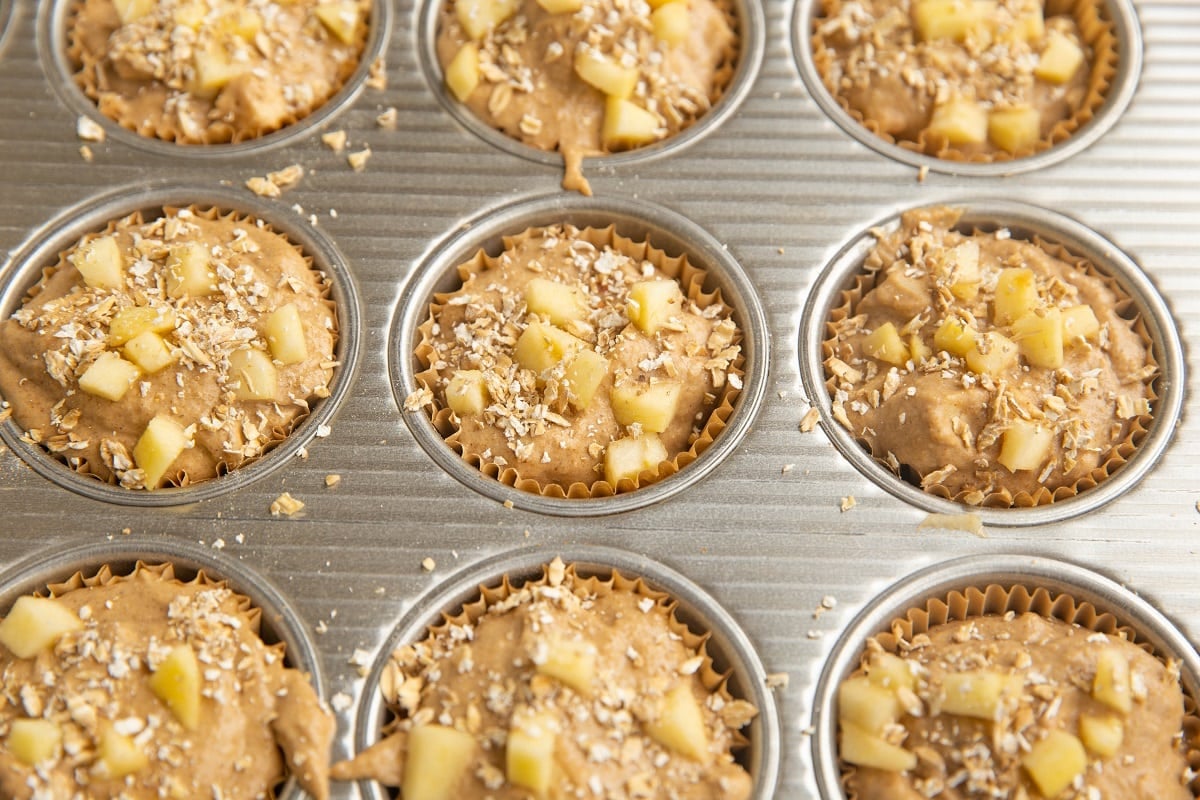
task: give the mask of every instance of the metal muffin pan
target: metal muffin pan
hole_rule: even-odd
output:
[[[705,646],[717,673],[729,673],[727,686],[733,697],[747,700],[759,708],[759,714],[744,730],[750,744],[735,755],[752,777],[754,797],[771,797],[776,787],[780,754],[779,721],[774,698],[766,685],[766,673],[749,639],[714,599],[681,574],[646,557],[612,547],[576,545],[554,551],[568,565],[574,565],[580,575],[607,578],[615,571],[628,578],[643,578],[650,589],[664,592],[679,603],[674,615],[696,634],[712,633]],[[554,558],[541,548],[523,548],[482,560],[454,574],[431,592],[421,596],[398,623],[378,655],[366,680],[364,695],[359,700],[355,724],[355,744],[358,751],[378,742],[390,714],[379,690],[379,680],[395,648],[424,639],[430,627],[459,612],[464,605],[478,599],[480,586],[496,587],[506,575],[515,586],[542,577],[542,566]],[[376,782],[366,781],[360,783],[363,796],[369,800],[382,800],[390,795]]]
[[[710,474],[677,493],[620,514],[570,518],[503,503],[463,483],[434,462],[406,423],[396,400],[392,339],[404,296],[447,244],[525,203],[571,206],[556,162],[536,163],[490,144],[446,108],[438,80],[424,74],[420,53],[422,4],[412,0],[380,3],[392,24],[386,43],[387,89],[364,88],[343,106],[272,145],[200,155],[134,141],[109,129],[108,141],[87,143],[95,159],[83,161],[75,121],[88,110],[62,94],[59,75],[38,49],[38,3],[17,0],[0,60],[0,252],[19,251],[82,202],[120,187],[190,186],[222,191],[322,236],[343,256],[360,305],[359,362],[344,398],[327,420],[331,434],[273,471],[228,492],[170,508],[130,507],[69,491],[39,475],[11,448],[0,453],[0,567],[42,552],[132,535],[215,549],[224,562],[241,562],[277,587],[312,634],[330,697],[341,698],[335,758],[357,751],[354,710],[372,689],[358,670],[377,661],[404,614],[458,571],[526,545],[549,558],[584,543],[618,548],[674,570],[704,590],[739,626],[767,673],[787,673],[789,685],[774,690],[779,721],[777,799],[820,800],[810,727],[821,673],[856,614],[902,577],[961,556],[1019,555],[1076,564],[1136,590],[1194,646],[1200,639],[1200,593],[1195,580],[1200,428],[1195,395],[1200,337],[1200,278],[1195,269],[1196,232],[1200,223],[1200,11],[1184,0],[1137,0],[1134,7],[1142,31],[1143,65],[1132,99],[1107,132],[1068,159],[1008,177],[930,172],[922,184],[915,167],[887,157],[838,127],[797,71],[793,0],[750,4],[764,17],[761,64],[734,108],[687,147],[595,160],[585,167],[596,197],[613,209],[658,208],[702,231],[742,269],[766,321],[765,394],[750,426]],[[812,401],[801,375],[805,310],[823,268],[868,225],[916,206],[965,203],[982,198],[1013,201],[1059,213],[1106,240],[1140,266],[1163,299],[1178,333],[1183,364],[1182,409],[1162,453],[1135,484],[1095,510],[1066,519],[1004,527],[988,519],[985,539],[951,530],[917,528],[928,512],[880,487],[846,458],[830,439],[831,418],[807,434],[798,428]],[[277,200],[260,200],[241,187],[245,180],[296,163],[306,166],[305,179]],[[373,154],[361,174],[320,143],[320,133],[345,129],[353,152],[370,145]],[[285,490],[307,504],[295,517],[271,517],[269,506]],[[380,128],[375,118],[388,107],[398,109],[396,129]],[[336,784],[336,800],[362,797],[358,784]]]

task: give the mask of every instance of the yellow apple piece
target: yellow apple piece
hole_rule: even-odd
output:
[[[454,96],[461,102],[465,102],[478,86],[481,78],[478,46],[474,41],[463,44],[447,66],[445,76],[446,85]]]
[[[992,331],[977,337],[975,345],[965,356],[968,367],[977,374],[1001,375],[1015,369],[1019,362],[1019,350],[1014,342],[1002,334]]]
[[[341,0],[333,2],[322,2],[316,6],[313,13],[331,34],[344,44],[351,44],[355,41],[358,28],[360,12],[357,3],[352,0]]]
[[[573,13],[580,10],[583,5],[583,0],[537,0],[538,5],[551,14],[556,14]]]
[[[897,745],[892,744],[852,723],[842,722],[839,755],[847,763],[894,772],[904,772],[915,768],[917,763],[916,755]]]
[[[277,392],[277,371],[269,356],[263,351],[256,349],[236,350],[229,355],[229,381],[237,400],[274,400]]]
[[[80,273],[86,285],[93,288],[118,289],[124,286],[125,258],[115,238],[111,235],[97,238],[84,243],[78,247],[72,257],[72,262]]]
[[[455,0],[454,6],[456,18],[470,39],[478,41],[496,27],[515,14],[519,4],[518,0]]]
[[[588,315],[588,309],[582,294],[577,288],[555,281],[542,278],[533,278],[525,287],[525,299],[528,312],[547,317],[552,324],[563,327],[572,321],[585,320]]]
[[[589,642],[560,638],[549,641],[545,660],[535,664],[537,672],[551,677],[569,686],[581,695],[591,696],[595,670],[596,647]]]
[[[1046,422],[1029,421],[1015,417],[1001,436],[1001,451],[997,458],[1000,463],[1012,472],[1024,470],[1038,470],[1045,464],[1054,444],[1055,432]]]
[[[1029,752],[1022,758],[1022,764],[1042,795],[1049,800],[1055,800],[1087,767],[1087,756],[1083,745],[1076,736],[1061,730],[1051,730],[1045,738],[1033,744]]]
[[[951,316],[946,318],[934,334],[934,347],[955,356],[963,357],[974,348],[977,335],[976,331],[959,318]]]
[[[115,313],[109,326],[108,344],[113,347],[119,347],[143,332],[150,331],[161,334],[174,330],[177,321],[174,311],[168,306],[157,308],[149,306],[128,306]]]
[[[606,101],[604,121],[602,131],[602,144],[609,150],[643,145],[658,140],[662,135],[662,129],[658,116],[630,101],[619,97],[609,96]]]
[[[201,27],[208,13],[207,5],[201,0],[191,0],[178,5],[172,14],[176,25],[188,27],[195,31]]]
[[[142,372],[148,375],[155,373],[174,362],[174,356],[161,336],[149,330],[141,333],[131,339],[124,345],[123,352],[126,357],[140,368]]]
[[[946,674],[943,678],[941,712],[994,721],[1001,715],[1005,697],[1018,693],[1022,686],[1022,677],[984,670],[968,670],[962,672]]]
[[[992,317],[995,324],[1002,326],[1007,325],[1040,307],[1035,276],[1032,270],[1023,267],[1002,269],[998,278],[995,289]]]
[[[555,762],[553,756],[557,735],[549,715],[529,715],[516,715],[513,726],[509,729],[505,751],[506,775],[509,783],[529,790],[537,797],[543,797],[550,784]]]
[[[1022,356],[1032,366],[1054,369],[1061,367],[1063,363],[1063,327],[1061,311],[1056,307],[1051,307],[1038,312],[1032,312],[1021,317],[1012,323],[1011,331]]]
[[[960,243],[946,251],[944,264],[949,273],[948,277],[950,292],[960,300],[973,300],[977,295],[981,279],[979,264],[979,247],[977,241],[969,240]]]
[[[114,402],[120,400],[141,375],[139,368],[115,353],[105,352],[92,363],[79,378],[80,389],[88,394],[106,399]]]
[[[659,433],[669,428],[677,410],[681,394],[681,387],[678,382],[664,382],[644,385],[628,384],[614,388],[610,396],[612,407],[617,423],[626,426],[639,424],[644,432]]]
[[[1101,651],[1098,657],[1091,695],[1098,701],[1120,712],[1128,713],[1132,707],[1131,679],[1129,663],[1125,656],[1113,647]]]
[[[1057,31],[1051,31],[1046,38],[1046,46],[1040,55],[1038,62],[1034,69],[1034,75],[1041,80],[1058,85],[1065,83],[1073,77],[1084,60],[1084,52],[1076,43]]]
[[[914,333],[909,336],[908,347],[914,362],[919,365],[923,360],[932,356],[934,351],[921,339],[919,334]]]
[[[988,115],[988,138],[996,146],[1010,153],[1031,147],[1041,138],[1041,123],[1039,110],[1028,106],[1020,106],[1011,108],[994,110]]]
[[[171,711],[182,726],[188,730],[195,731],[199,725],[201,694],[201,674],[198,660],[192,648],[185,642],[174,647],[149,678],[149,685],[152,691]]]
[[[34,766],[52,760],[57,754],[62,741],[62,732],[59,726],[50,720],[18,718],[11,721],[5,743],[7,751],[19,761],[29,766]]]
[[[912,7],[913,24],[921,41],[944,39],[963,41],[968,35],[986,22],[995,12],[995,3],[982,0],[917,0]]]
[[[894,654],[886,652],[875,652],[868,658],[867,675],[869,682],[876,686],[896,690],[901,688],[914,690],[916,686],[916,678],[907,660]]]
[[[0,624],[0,642],[19,659],[29,658],[52,646],[66,633],[82,630],[84,626],[78,615],[55,599],[21,595],[15,602],[7,617]]]
[[[594,351],[584,348],[567,357],[564,373],[564,380],[567,386],[569,403],[578,411],[584,411],[589,407],[598,388],[608,374],[610,361]]]
[[[615,488],[621,480],[635,481],[643,471],[656,469],[659,464],[668,459],[668,453],[660,438],[655,434],[647,434],[640,437],[627,437],[610,442],[605,452],[604,469],[605,480]]]
[[[1124,727],[1122,720],[1114,715],[1098,715],[1082,714],[1079,719],[1079,736],[1086,749],[1102,757],[1110,757],[1117,753],[1123,741]]]
[[[119,733],[111,727],[105,727],[101,734],[98,749],[98,760],[104,768],[106,776],[112,779],[119,779],[145,768],[149,763],[149,758],[145,752],[139,748],[132,738]]]
[[[635,281],[630,290],[626,310],[631,322],[640,330],[648,335],[653,335],[673,318],[677,318],[682,312],[683,295],[678,283],[672,280]]]
[[[308,352],[304,332],[304,327],[298,307],[293,303],[287,303],[269,314],[265,322],[264,331],[273,359],[285,365],[295,364],[308,359]]]
[[[627,98],[634,92],[639,75],[637,68],[623,66],[599,52],[589,47],[583,47],[576,50],[574,61],[574,70],[580,78],[609,97]]]
[[[902,710],[901,705],[894,690],[877,684],[864,675],[858,675],[845,680],[838,686],[838,719],[844,723],[850,723],[871,734],[880,734],[886,726],[894,723],[900,718]]]
[[[199,97],[206,98],[215,97],[232,79],[243,73],[243,66],[236,64],[221,45],[213,44],[196,50],[193,54],[193,77],[189,87],[191,92]]]
[[[911,355],[908,348],[901,339],[898,332],[893,323],[887,321],[863,339],[863,351],[869,356],[897,366],[903,366],[910,359]]]
[[[218,29],[223,32],[240,38],[247,43],[252,43],[257,34],[263,29],[263,19],[259,13],[253,9],[244,8],[224,12],[219,20]],[[343,5],[353,5],[353,3],[347,3]]]
[[[457,796],[457,788],[475,757],[477,744],[473,736],[454,728],[438,725],[420,725],[409,731],[401,791],[401,796],[406,800],[449,800]]]
[[[157,0],[113,0],[113,4],[122,25],[126,25],[139,19],[150,13],[155,7]]]
[[[215,274],[211,265],[211,254],[205,246],[198,243],[187,243],[171,247],[166,263],[166,287],[168,296],[172,298],[209,296],[217,291]]]
[[[150,421],[134,447],[133,458],[138,468],[142,469],[145,474],[145,485],[148,490],[156,488],[171,465],[188,445],[187,435],[183,427],[169,417],[162,415],[155,415]]]
[[[657,716],[646,723],[646,730],[650,737],[670,750],[704,764],[710,761],[709,743],[701,708],[687,681],[677,685],[666,694]]]
[[[1061,310],[1064,342],[1068,345],[1096,338],[1099,332],[1100,324],[1092,308],[1087,305],[1078,305]]]
[[[963,98],[948,101],[935,107],[927,128],[930,134],[943,138],[951,145],[978,144],[983,142],[987,139],[988,123],[987,112],[975,101]]]
[[[569,355],[588,347],[586,342],[552,325],[545,324],[536,318],[529,321],[526,328],[518,338],[514,351],[514,357],[519,366],[540,375],[545,371],[553,368]]]
[[[479,370],[458,370],[452,376],[445,390],[446,401],[451,410],[460,417],[476,416],[483,413],[489,402],[489,394],[483,373]]]
[[[1045,35],[1045,26],[1042,8],[1038,8],[1026,12],[1017,18],[1011,31],[1012,38],[1022,40],[1029,44],[1033,44],[1041,41]]]
[[[690,31],[691,16],[687,4],[687,0],[674,0],[655,9],[651,14],[651,22],[655,37],[666,44],[673,45],[679,44],[687,39]]]

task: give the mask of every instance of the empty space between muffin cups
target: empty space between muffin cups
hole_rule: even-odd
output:
[[[995,554],[965,557],[930,566],[900,581],[867,605],[839,639],[819,678],[814,701],[812,750],[818,787],[824,800],[870,800],[933,788],[967,764],[954,761],[969,751],[977,779],[1003,783],[1004,796],[1019,796],[1018,782],[1029,796],[1058,797],[1069,784],[1084,796],[1109,774],[1141,789],[1150,778],[1160,782],[1146,797],[1192,798],[1200,794],[1195,768],[1200,764],[1200,719],[1197,715],[1200,663],[1192,645],[1170,620],[1131,589],[1082,566],[1041,557]],[[1102,796],[1117,796],[1109,783]],[[878,706],[860,703],[874,697]]]
[[[22,789],[39,789],[20,756],[34,757],[39,781],[61,781],[40,787],[57,798],[77,789],[74,769],[100,782],[106,772],[151,791],[174,787],[179,796],[201,796],[218,786],[241,796],[267,796],[285,800],[327,796],[327,769],[335,722],[325,705],[326,689],[320,658],[304,621],[290,601],[259,573],[244,564],[189,541],[136,535],[115,540],[55,547],[30,556],[0,573],[0,653],[11,681],[34,659],[40,670],[20,691],[21,703],[9,705],[4,713],[9,759],[0,774],[0,791],[7,780],[20,779]],[[89,661],[102,667],[103,680],[89,686]],[[97,704],[97,695],[112,691],[121,695]],[[51,670],[74,663],[76,667],[56,676]],[[64,776],[60,768],[69,760],[75,764]],[[32,744],[49,741],[50,747],[41,751]],[[30,602],[34,595],[59,600]]]
[[[447,473],[484,496],[528,510],[563,516],[610,514],[645,506],[683,491],[717,467],[746,434],[765,393],[768,340],[764,312],[750,282],[730,254],[697,225],[667,210],[641,202],[590,200],[577,195],[556,195],[519,202],[461,226],[437,247],[404,289],[388,349],[395,400],[414,438]]]
[[[395,787],[440,778],[445,797],[484,797],[490,791],[535,793],[547,781],[591,794],[597,786],[641,786],[648,796],[667,796],[672,778],[705,784],[713,797],[767,800],[775,793],[780,757],[779,719],[766,674],[751,642],[726,610],[692,581],[658,562],[615,548],[575,545],[560,549],[530,548],[498,554],[464,570],[417,601],[387,638],[366,680],[354,723],[354,759],[334,766],[335,779],[358,780],[363,797],[378,800],[395,795]],[[405,756],[432,736],[442,737],[461,758],[447,759],[442,775],[406,774]],[[457,700],[446,705],[438,680],[449,682]],[[679,737],[671,720],[689,720]],[[524,766],[521,753],[543,752]]]
[[[74,114],[95,121],[112,140],[172,158],[223,158],[260,153],[309,135],[349,108],[375,73],[382,69],[393,16],[392,4],[383,0],[269,1],[266,8],[243,0],[136,0],[114,4],[108,0],[56,0],[42,4],[38,14],[38,47],[43,70],[62,101]]]
[[[533,162],[564,166],[563,188],[591,194],[585,173],[600,167],[631,165],[675,152],[709,134],[733,113],[752,89],[765,52],[765,19],[762,4],[748,0],[669,0],[616,4],[609,0],[434,0],[422,5],[417,32],[421,67],[432,92],[459,123],[494,147]]]
[[[1088,227],[1049,210],[1008,201],[983,199],[910,210],[871,225],[848,242],[825,269],[805,306],[800,349],[805,390],[820,404],[826,432],[847,461],[876,484],[906,502],[932,512],[959,513],[966,507],[991,525],[1027,525],[1058,521],[1094,510],[1124,494],[1148,474],[1170,442],[1180,413],[1185,384],[1180,341],[1168,308],[1142,270],[1116,247]]]
[[[792,23],[792,44],[801,76],[812,98],[833,122],[860,143],[894,160],[917,167],[960,176],[1002,176],[1045,168],[1085,150],[1116,124],[1136,92],[1142,66],[1143,47],[1134,5],[1128,0],[938,0],[907,0],[899,5],[870,2],[866,6],[841,0],[798,0]]]
[[[4,266],[0,313],[5,365],[3,442],[36,472],[74,493],[109,503],[156,507],[198,502],[238,489],[282,467],[328,423],[349,390],[359,356],[360,301],[347,264],[333,243],[290,211],[234,190],[164,185],[156,188],[130,187],[89,199],[35,230]]]

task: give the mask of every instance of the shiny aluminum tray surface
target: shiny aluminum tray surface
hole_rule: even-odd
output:
[[[115,196],[150,205],[184,186],[198,202],[237,201],[304,229],[344,262],[358,310],[357,364],[324,429],[306,432],[305,451],[231,488],[179,505],[140,508],[86,496],[48,480],[7,447],[0,455],[0,570],[10,582],[14,566],[69,548],[112,546],[126,552],[158,551],[195,565],[204,551],[237,578],[241,567],[300,620],[318,656],[325,697],[341,697],[335,756],[356,748],[370,672],[398,627],[464,571],[531,547],[551,557],[599,544],[668,568],[696,585],[744,634],[766,673],[787,673],[788,686],[773,691],[777,733],[762,744],[779,755],[775,798],[841,800],[820,790],[814,756],[827,750],[824,671],[846,665],[841,635],[879,622],[872,601],[900,580],[909,591],[963,573],[952,561],[964,556],[1042,581],[1055,574],[1143,624],[1157,611],[1180,632],[1159,640],[1181,650],[1200,642],[1200,592],[1195,579],[1200,426],[1194,414],[1200,296],[1195,254],[1200,209],[1200,7],[1193,2],[1136,2],[1132,28],[1141,35],[1141,63],[1126,110],[1089,147],[1057,163],[1010,176],[919,172],[848,136],[809,93],[793,27],[808,5],[775,0],[743,8],[742,21],[755,31],[754,74],[716,125],[681,145],[636,157],[591,160],[585,167],[600,206],[626,216],[651,208],[656,226],[674,218],[705,233],[742,271],[764,320],[762,401],[733,446],[699,480],[648,505],[575,517],[501,499],[447,473],[425,450],[397,402],[395,335],[405,320],[405,300],[426,276],[421,270],[471,232],[528,207],[578,206],[580,199],[561,195],[557,163],[494,145],[448,111],[425,59],[423,8],[411,0],[375,4],[383,26],[370,41],[387,58],[387,89],[349,87],[333,110],[296,133],[216,153],[186,153],[133,141],[111,127],[89,163],[81,157],[75,122],[87,107],[59,73],[53,48],[59,4],[0,0],[0,247],[11,256],[0,272],[7,297],[22,255]],[[985,538],[954,530],[918,528],[930,509],[878,486],[833,445],[829,418],[807,434],[798,425],[810,407],[801,370],[811,345],[806,310],[824,270],[869,227],[915,205],[954,203],[1015,203],[1048,209],[1111,243],[1143,270],[1178,329],[1177,414],[1163,429],[1162,452],[1130,487],[1072,516],[985,519]],[[245,180],[296,162],[307,176],[277,200],[258,199],[242,187]],[[320,143],[320,132],[345,129],[353,152],[369,146],[373,154],[361,174]],[[285,490],[307,504],[297,517],[271,516],[270,503]],[[337,798],[361,798],[359,785],[336,785]],[[375,118],[396,107],[396,129],[380,127]]]

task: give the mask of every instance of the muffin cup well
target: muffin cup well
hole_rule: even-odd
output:
[[[197,502],[236,490],[282,467],[328,423],[348,392],[358,363],[361,320],[359,298],[351,274],[335,245],[316,229],[303,225],[293,213],[232,190],[159,184],[155,188],[129,187],[87,200],[36,230],[0,269],[0,319],[8,319],[22,304],[28,291],[40,281],[43,271],[57,262],[59,255],[77,242],[84,234],[103,230],[107,224],[137,211],[156,216],[165,207],[193,207],[238,213],[261,220],[298,247],[329,283],[330,297],[336,308],[339,335],[335,347],[336,370],[327,396],[283,440],[257,460],[215,478],[186,487],[170,487],[150,491],[125,489],[73,471],[39,446],[25,441],[24,433],[12,418],[0,423],[0,439],[38,473],[62,487],[89,498],[121,505],[160,507]]]
[[[481,249],[494,257],[503,249],[503,237],[534,227],[560,223],[603,229],[613,225],[616,234],[635,241],[643,241],[670,254],[685,255],[703,281],[695,280],[695,291],[720,292],[721,299],[731,308],[741,334],[743,385],[732,407],[722,411],[719,404],[712,413],[724,428],[708,445],[706,436],[698,440],[693,450],[676,458],[678,471],[647,486],[613,496],[565,496],[563,491],[545,493],[524,490],[519,475],[511,469],[488,476],[456,453],[425,409],[402,412],[405,420],[417,441],[439,465],[459,481],[487,496],[525,509],[553,515],[578,516],[617,513],[648,505],[682,491],[712,471],[732,450],[748,430],[765,393],[768,336],[765,315],[749,281],[731,256],[701,228],[664,209],[631,200],[619,203],[558,195],[517,203],[462,227],[466,234],[455,234],[443,243],[417,272],[404,292],[393,325],[389,349],[391,377],[397,405],[403,410],[406,398],[422,386],[418,376],[424,368],[416,356],[422,340],[421,327],[437,294],[455,289],[462,282],[457,267],[472,258]]]
[[[1151,470],[1171,440],[1181,409],[1185,385],[1184,366],[1178,333],[1167,306],[1143,271],[1117,248],[1086,226],[1051,211],[1010,201],[981,199],[953,201],[948,204],[964,211],[956,228],[989,231],[1007,227],[1014,238],[1034,240],[1089,262],[1097,273],[1115,284],[1132,305],[1127,319],[1137,319],[1137,329],[1149,343],[1160,373],[1153,383],[1153,418],[1137,436],[1136,447],[1116,447],[1110,475],[1077,485],[1077,493],[1065,492],[1052,502],[1026,507],[999,508],[959,505],[903,480],[873,456],[842,425],[834,421],[823,361],[822,345],[827,340],[826,325],[833,313],[845,305],[847,296],[855,294],[862,279],[864,260],[876,241],[870,230],[898,225],[898,215],[877,222],[849,241],[826,267],[805,306],[800,345],[802,375],[807,394],[818,402],[826,431],[839,451],[862,473],[894,496],[930,512],[959,513],[966,509],[979,515],[985,524],[1004,526],[1045,524],[1092,511],[1128,491]]]
[[[726,687],[731,695],[756,705],[759,713],[745,729],[747,742],[737,758],[753,779],[752,799],[766,800],[774,795],[781,756],[778,712],[761,663],[751,642],[733,619],[711,596],[684,576],[659,563],[620,549],[598,546],[575,545],[552,550],[529,548],[496,555],[465,569],[427,595],[418,599],[385,641],[367,677],[354,722],[354,748],[360,752],[380,740],[391,714],[379,685],[395,648],[426,638],[430,629],[470,614],[484,596],[493,601],[508,594],[511,588],[543,579],[550,562],[557,556],[578,574],[604,583],[619,578],[622,590],[631,590],[673,607],[672,617],[707,657],[705,682]],[[373,781],[361,781],[360,790],[368,800],[381,800],[389,796],[383,786]]]
[[[1194,771],[1200,760],[1200,719],[1197,715],[1197,700],[1200,696],[1200,658],[1187,638],[1164,616],[1133,591],[1086,568],[1048,558],[1014,555],[987,555],[960,558],[923,569],[889,588],[855,619],[840,638],[822,672],[816,688],[812,724],[815,731],[812,750],[818,787],[824,800],[843,800],[847,797],[838,756],[836,698],[839,685],[857,669],[867,640],[872,636],[919,633],[935,625],[982,615],[1029,611],[1110,635],[1122,636],[1158,658],[1178,662],[1185,703],[1184,735],[1189,744],[1187,758]],[[1200,796],[1200,779],[1192,778],[1192,791]]]

